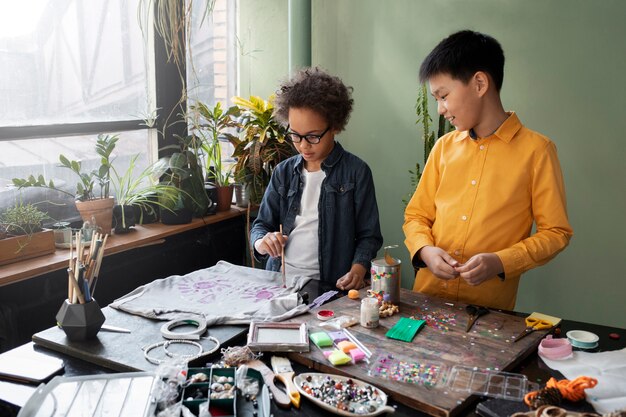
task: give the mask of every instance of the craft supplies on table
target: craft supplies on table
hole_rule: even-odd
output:
[[[440,362],[426,358],[412,357],[397,354],[383,353],[378,356],[373,362],[369,370],[369,375],[375,377],[408,384],[422,385],[428,387],[435,387],[444,382],[447,370],[446,366]]]
[[[356,379],[335,375],[320,373],[301,373],[294,378],[294,384],[303,396],[329,412],[344,416],[364,416],[368,417],[393,412],[393,408],[387,405],[387,395],[380,389],[368,383]]]
[[[359,326],[342,330],[353,335],[367,349],[372,352],[368,363],[364,360],[355,364],[336,366],[331,364],[322,350],[315,348],[307,353],[290,353],[288,358],[305,366],[324,372],[337,374],[362,380],[378,386],[398,402],[425,413],[443,417],[462,414],[471,404],[471,393],[449,390],[445,382],[454,365],[472,365],[478,368],[507,371],[522,359],[534,351],[549,330],[536,331],[527,336],[519,343],[514,343],[515,337],[525,326],[524,317],[493,310],[480,318],[470,332],[466,334],[467,316],[464,303],[454,303],[401,288],[400,314],[379,319],[379,327],[370,329]],[[405,357],[413,361],[415,366],[422,365],[423,372],[417,384],[413,382],[401,382],[369,373],[382,354],[391,355],[397,358]],[[402,342],[387,338],[385,334],[403,317],[412,317],[426,322],[412,342]],[[358,316],[361,305],[345,297],[326,304],[324,308],[333,310],[337,316]],[[311,327],[311,333],[324,329],[329,333],[338,329],[324,327],[330,321],[320,323],[314,314],[298,317],[298,321],[306,321]],[[424,376],[427,369],[438,377],[436,385],[430,386],[419,381],[432,383],[434,376]],[[367,297],[367,288],[360,291],[360,297]]]

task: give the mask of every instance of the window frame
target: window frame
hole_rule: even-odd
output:
[[[178,75],[186,73],[185,62],[178,63],[168,62],[168,56],[164,41],[154,29],[153,17],[156,12],[157,2],[150,2],[153,8],[147,30],[148,44],[152,44],[152,51],[147,51],[147,56],[152,58],[153,65],[149,67],[148,76],[148,100],[155,102],[154,108],[159,112],[154,126],[148,126],[143,119],[133,119],[118,121],[109,121],[61,124],[12,126],[0,126],[0,141],[41,138],[41,139],[64,136],[91,135],[106,132],[115,132],[157,129],[158,157],[166,156],[173,151],[161,151],[163,147],[177,143],[174,135],[186,136],[187,132],[186,123],[178,123],[183,119],[178,115],[186,113],[186,101],[180,101],[180,95],[184,84]],[[184,36],[181,36],[182,45],[186,47]],[[177,6],[183,8],[184,2],[179,2]]]

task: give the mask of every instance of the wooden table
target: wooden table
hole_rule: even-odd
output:
[[[381,388],[393,399],[410,407],[435,416],[457,416],[476,399],[470,393],[452,391],[445,386],[446,378],[455,365],[467,365],[478,368],[505,371],[512,369],[531,353],[535,353],[538,344],[548,331],[536,331],[514,344],[515,337],[526,327],[523,317],[492,310],[489,314],[479,318],[469,333],[465,332],[468,316],[465,312],[465,304],[453,304],[443,300],[401,289],[400,313],[380,320],[380,326],[374,329],[367,329],[358,325],[349,329],[372,353],[369,364],[362,362],[356,365],[332,366],[319,349],[314,348],[308,353],[289,353],[290,359],[321,372],[349,376],[369,382]],[[370,374],[379,372],[379,360],[390,357],[404,359],[411,365],[420,364],[436,373],[438,378],[434,386],[426,384],[427,378],[418,378],[418,383],[403,383]],[[384,334],[402,317],[424,319],[428,322],[410,343],[389,339]],[[333,310],[336,316],[347,315],[359,318],[360,301],[345,297],[324,305],[323,309]],[[310,333],[322,330],[314,312],[292,320],[308,322]],[[361,297],[365,296],[367,290],[361,290]]]

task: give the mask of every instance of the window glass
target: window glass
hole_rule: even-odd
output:
[[[188,49],[187,70],[188,106],[199,100],[211,108],[220,101],[224,110],[232,105],[231,98],[235,95],[236,87],[236,71],[235,10],[236,2],[225,0],[215,0],[210,14],[206,9],[208,1],[193,1],[190,47]],[[233,150],[232,145],[227,141],[222,141],[222,156],[228,167]]]
[[[67,168],[60,166],[59,155],[62,154],[69,159],[81,162],[81,171],[89,172],[100,167],[100,160],[95,151],[96,135],[36,139],[25,139],[0,141],[0,212],[17,202],[38,204],[42,210],[47,212],[51,218],[58,221],[78,216],[72,196],[44,188],[25,188],[18,190],[13,186],[12,179],[43,175],[46,180],[53,180],[54,185],[72,194],[76,193],[77,175]],[[140,155],[133,171],[136,175],[149,165],[150,155],[156,154],[154,143],[155,132],[151,130],[140,130],[115,133],[119,136],[113,155],[113,164],[121,176],[128,169],[131,158],[136,154]],[[114,193],[112,186],[110,192]],[[4,157],[10,154],[10,158]]]
[[[115,121],[141,118],[150,112],[148,108],[145,45],[137,19],[138,0],[83,1],[79,0],[20,0],[0,2],[0,122],[0,126],[22,126]]]

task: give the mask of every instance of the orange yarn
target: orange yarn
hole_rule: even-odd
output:
[[[592,388],[596,386],[597,380],[593,378],[584,376],[581,376],[572,381],[565,379],[558,381],[554,378],[551,378],[546,384],[546,388],[554,388],[558,389],[564,399],[574,402],[584,399],[585,395],[584,390],[588,388]],[[524,398],[524,402],[530,407],[533,399],[536,397],[539,391],[528,392]]]

